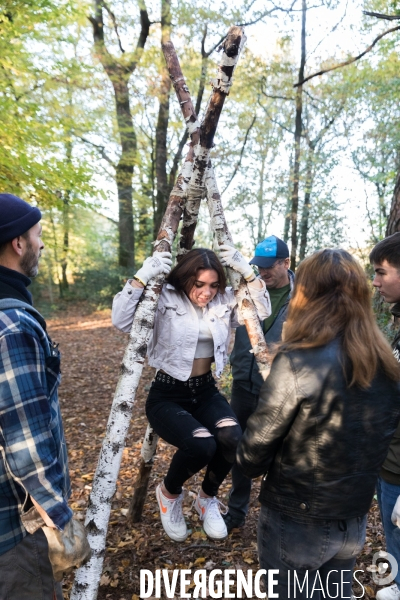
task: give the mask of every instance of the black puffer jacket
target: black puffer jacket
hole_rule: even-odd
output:
[[[342,365],[344,359],[339,342],[335,340],[324,347],[278,354],[273,362],[270,374],[261,390],[258,407],[249,420],[237,454],[239,467],[249,478],[267,473],[263,480],[260,495],[260,502],[287,514],[300,514],[319,519],[348,519],[366,514],[371,502],[378,473],[387,453],[390,441],[400,417],[400,387],[379,371],[367,391],[356,387],[347,387]]]

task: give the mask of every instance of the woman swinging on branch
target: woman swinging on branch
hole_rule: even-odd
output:
[[[268,293],[262,280],[255,277],[253,270],[241,254],[232,246],[224,245],[219,247],[221,262],[211,250],[199,248],[188,252],[171,271],[171,253],[160,252],[145,260],[142,267],[114,299],[112,314],[113,324],[122,331],[129,332],[137,304],[148,280],[162,273],[167,274],[156,312],[153,334],[148,346],[149,365],[158,369],[146,402],[146,412],[149,423],[161,438],[178,448],[163,482],[157,486],[156,493],[162,524],[168,536],[178,542],[185,540],[188,534],[182,511],[182,486],[186,480],[207,466],[206,474],[194,505],[203,523],[204,531],[210,538],[221,539],[227,536],[227,529],[219,509],[220,501],[216,498],[219,487],[231,469],[242,431],[227,401],[218,390],[211,372],[211,364],[215,361],[217,378],[226,364],[230,330],[240,325],[237,305],[232,289],[227,287],[223,265],[232,267],[246,279],[260,319],[265,319],[271,313]]]

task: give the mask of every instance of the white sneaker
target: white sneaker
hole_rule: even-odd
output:
[[[226,525],[219,508],[219,505],[223,506],[227,512],[227,508],[215,497],[211,498],[203,498],[198,494],[194,504],[195,508],[199,514],[200,518],[203,522],[203,527],[205,532],[210,538],[217,539],[222,539],[227,537],[228,533]]]
[[[173,499],[168,498],[162,493],[160,484],[156,489],[156,495],[160,511],[161,522],[166,533],[172,540],[179,542],[183,541],[187,538],[188,534],[186,523],[183,516],[182,508],[183,492],[177,498]]]
[[[398,584],[394,584],[389,587],[384,588],[378,591],[376,595],[376,599],[379,600],[400,600],[400,591],[397,585]]]

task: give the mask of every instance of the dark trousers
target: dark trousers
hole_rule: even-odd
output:
[[[241,429],[227,400],[220,393],[211,374],[181,382],[169,376],[158,375],[152,384],[146,404],[146,412],[149,423],[160,437],[178,449],[173,458],[164,482],[166,489],[172,494],[179,494],[185,481],[207,465],[207,470],[202,486],[203,491],[210,496],[217,495],[218,489],[230,470],[234,461],[237,446],[241,436]],[[235,425],[217,427],[226,418],[234,420]],[[203,437],[208,431],[210,435]]]
[[[276,569],[280,572],[272,576],[279,583],[273,588],[273,592],[278,593],[281,600],[285,600],[289,598],[321,600],[323,598],[350,599],[352,595],[352,584],[353,570],[357,556],[363,548],[365,537],[367,516],[343,520],[319,520],[301,516],[292,517],[262,505],[258,525],[258,548],[260,567],[267,570]]]
[[[229,513],[234,517],[240,519],[244,519],[248,512],[252,480],[241,473],[235,462],[232,468],[232,486],[228,503]],[[231,403],[231,407],[237,418],[242,431],[245,430],[248,420],[255,410],[257,406],[259,396],[246,390],[234,381],[232,386]]]
[[[54,582],[52,568],[48,556],[48,546],[47,539],[42,530],[38,529],[34,534],[27,534],[20,543],[0,557],[0,600],[63,600],[61,584]]]

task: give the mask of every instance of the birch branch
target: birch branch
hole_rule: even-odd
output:
[[[245,41],[244,30],[240,27],[232,27],[223,45],[224,52],[219,69],[218,76],[212,81],[213,91],[207,107],[205,118],[201,125],[200,140],[200,145],[206,150],[212,147],[216,127],[222,107],[232,84],[233,72]],[[247,330],[261,376],[266,380],[270,367],[270,359],[262,328],[259,321],[257,312],[244,279],[235,271],[228,269],[230,279],[238,299],[239,308]],[[215,176],[210,160],[208,160],[205,182],[209,210],[211,218],[212,229],[216,234],[219,245],[226,243],[233,246],[233,241],[227,225]]]
[[[265,381],[269,373],[271,361],[261,325],[258,316],[256,308],[250,294],[246,281],[238,273],[231,269],[228,269],[229,277],[237,299],[240,312],[249,337],[252,349],[261,375]],[[233,245],[233,241],[226,221],[218,188],[214,171],[210,160],[208,167],[205,180],[207,193],[207,201],[211,219],[212,229],[216,234],[218,245],[226,244]]]
[[[193,237],[197,221],[200,203],[205,194],[204,185],[204,178],[219,118],[227,93],[222,91],[222,98],[219,91],[214,91],[207,108],[203,122],[200,128],[187,85],[186,85],[174,47],[170,41],[162,45],[169,73],[175,89],[181,109],[191,137],[191,143],[190,154],[193,158],[193,169],[187,187],[186,200],[183,212],[183,225],[178,253],[178,257],[183,255],[190,250],[193,244]],[[146,495],[147,488],[156,449],[157,442],[153,441],[153,432],[149,424],[142,447],[142,458],[137,479],[135,483],[135,489],[128,515],[132,522],[136,522],[140,520]],[[223,85],[229,89],[235,67],[245,40],[244,32],[241,28],[231,27],[226,38],[219,68],[220,75],[219,80],[224,79]]]
[[[191,136],[191,140],[190,144],[192,148],[198,144],[200,139],[200,124],[197,118],[196,112],[192,102],[189,90],[182,72],[173,42],[169,41],[161,46],[162,47],[168,71],[180,105],[183,116],[187,129],[187,134]],[[197,190],[192,182],[184,205],[180,237],[178,245],[177,260],[192,248],[194,233],[196,226],[200,204],[203,194],[203,187],[201,184]]]
[[[261,376],[266,380],[270,367],[270,362],[268,350],[255,306],[252,300],[245,280],[235,271],[228,269],[229,276],[238,301],[238,305],[248,334]],[[243,30],[240,37],[241,28],[237,27],[235,32],[232,31],[232,37],[227,39],[224,44],[224,49],[227,57],[219,71],[220,76],[212,81],[213,91],[210,101],[208,113],[209,119],[205,121],[201,128],[200,144],[205,147],[210,147],[208,137],[214,129],[213,121],[223,104],[232,84],[232,78],[235,53],[235,45],[241,44],[238,48],[238,52],[245,41]],[[233,241],[227,225],[215,176],[211,161],[209,161],[205,180],[208,204],[211,220],[211,228],[215,233],[219,245],[226,244],[233,245]],[[233,39],[236,34],[236,41]]]
[[[201,200],[205,196],[204,185],[204,177],[210,151],[213,145],[209,140],[213,140],[220,113],[233,81],[233,73],[246,39],[243,28],[235,26],[230,28],[227,36],[221,40],[223,53],[218,69],[218,76],[212,81],[213,91],[208,103],[200,131],[200,146],[197,152],[202,155],[200,170],[202,177],[189,188],[187,201],[185,205],[178,254],[178,258],[191,250],[194,242],[194,234],[198,218]]]
[[[106,536],[111,508],[111,502],[114,495],[125,441],[132,413],[135,397],[140,381],[149,340],[154,324],[155,314],[164,279],[162,275],[149,281],[144,291],[135,312],[128,345],[125,352],[121,367],[121,373],[114,397],[110,415],[94,479],[85,521],[92,556],[89,562],[77,570],[70,600],[96,600],[104,560]],[[204,137],[204,146],[198,143],[190,148],[177,181],[170,195],[169,201],[154,245],[157,251],[170,251],[182,213],[184,200],[187,195],[188,186],[199,186],[203,180],[209,152],[211,148],[223,102],[220,103],[211,121],[206,119],[207,126]],[[219,79],[221,87],[229,84],[240,49],[240,39],[235,35],[228,37],[230,43],[225,42]],[[151,459],[145,447],[143,451],[148,463]],[[182,87],[177,87],[180,94],[190,93]],[[149,450],[154,454],[155,442]],[[189,116],[188,123],[193,123]],[[230,31],[241,28],[231,28]],[[232,62],[233,54],[236,59]],[[185,107],[186,101],[181,106]]]

